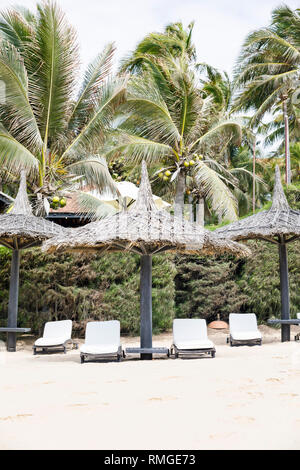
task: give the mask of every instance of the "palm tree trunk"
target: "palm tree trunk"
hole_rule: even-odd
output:
[[[204,227],[204,198],[199,198],[198,201],[196,208],[196,223],[200,225],[202,227]]]
[[[175,202],[174,215],[178,217],[183,217],[184,209],[184,196],[186,184],[185,174],[181,171],[178,176],[176,188]]]
[[[289,125],[287,107],[287,96],[283,96],[283,113],[284,117],[285,135],[285,150],[286,170],[286,184],[291,184],[291,168],[290,157],[289,136]]]

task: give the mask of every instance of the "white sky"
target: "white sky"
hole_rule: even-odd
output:
[[[245,2],[241,0],[58,0],[58,2],[77,31],[81,50],[81,59],[84,67],[91,61],[104,46],[108,42],[115,41],[117,48],[117,60],[135,47],[136,43],[148,33],[154,31],[161,31],[166,24],[180,20],[186,25],[191,21],[195,19],[194,37],[199,61],[208,63],[230,73],[245,36],[252,30],[269,24],[271,10],[283,2],[279,0],[252,0]],[[30,0],[0,0],[0,10],[5,9],[16,3],[30,8],[35,8],[36,1]],[[286,3],[292,8],[299,8],[299,0],[287,0]]]

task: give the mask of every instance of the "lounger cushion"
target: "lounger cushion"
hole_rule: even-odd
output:
[[[210,349],[214,348],[214,343],[211,341],[207,339],[206,341],[198,341],[180,342],[174,343],[179,350],[191,350]]]
[[[173,322],[173,341],[175,346],[179,349],[185,350],[198,349],[207,349],[214,348],[214,344],[208,339],[207,334],[207,327],[205,319],[175,319]]]
[[[56,338],[40,338],[35,342],[35,346],[45,347],[50,346],[55,346],[62,345],[67,341],[71,339],[67,337],[58,337]]]
[[[85,344],[79,349],[82,353],[94,355],[107,354],[116,354],[121,344],[120,341],[120,321],[97,321],[95,322],[89,322],[86,327]]]
[[[250,340],[262,339],[262,336],[260,332],[259,331],[239,332],[241,331],[234,332],[236,331],[232,331],[230,332],[232,339],[233,339],[237,341],[239,340],[243,341]]]
[[[233,313],[229,315],[229,320],[230,334],[233,339],[238,341],[239,340],[244,341],[251,340],[262,339],[262,335],[258,329],[256,316],[254,313],[244,314],[239,314]]]
[[[46,323],[44,328],[43,337],[38,339],[35,343],[35,346],[52,346],[61,345],[67,341],[71,340],[72,330],[72,320],[63,320],[61,321],[55,321]]]
[[[80,352],[86,354],[94,355],[109,354],[116,354],[118,351],[119,346],[115,344],[109,345],[101,345],[103,346],[97,345],[85,345],[85,344],[80,347]]]

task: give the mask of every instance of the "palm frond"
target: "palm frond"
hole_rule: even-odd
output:
[[[86,124],[78,132],[78,133],[63,153],[62,159],[78,154],[95,152],[104,142],[106,134],[110,129],[116,109],[124,102],[126,94],[127,78],[126,76],[109,80],[101,88],[97,97],[95,98],[96,102],[95,111],[90,115]]]
[[[99,88],[104,82],[104,81],[109,75],[111,71],[113,55],[115,51],[115,47],[113,43],[109,43],[104,49],[88,66],[84,76],[83,82],[76,101],[73,107],[69,122],[69,127],[77,126],[77,127],[84,124],[89,114],[93,111],[95,104],[94,98],[97,93]]]
[[[76,35],[72,27],[67,23],[65,16],[56,3],[47,2],[38,5],[38,13],[36,31],[36,38],[32,48],[32,52],[38,72],[33,83],[35,104],[38,111],[38,121],[44,143],[44,153],[46,153],[46,149],[51,147],[51,143],[56,139],[58,134],[62,134],[66,129],[68,117],[70,113],[70,104],[72,96],[76,70],[78,65],[78,61]]]
[[[223,217],[224,220],[233,221],[237,220],[237,214],[238,206],[237,201],[233,194],[220,177],[217,172],[202,162],[199,162],[195,170],[195,180],[200,190],[211,204],[213,211],[217,214]]]
[[[121,126],[122,129],[126,128],[130,132],[131,128],[139,129],[139,136],[154,140],[161,140],[168,144],[174,144],[180,140],[180,133],[176,125],[171,116],[167,105],[163,99],[155,82],[147,75],[143,75],[142,77],[134,78],[130,81],[127,100],[126,104],[123,110],[129,117]]]
[[[97,220],[108,216],[113,215],[117,212],[117,209],[111,204],[101,201],[98,197],[86,192],[78,191],[76,194],[77,201],[82,213],[86,214],[87,213],[89,214],[89,218],[93,220]]]
[[[207,131],[207,132],[200,137],[190,146],[190,150],[196,149],[195,147],[208,143],[212,139],[217,136],[222,132],[232,135],[231,141],[237,145],[239,145],[241,141],[242,137],[242,129],[239,123],[234,121],[224,121],[218,123]]]
[[[22,57],[14,46],[6,41],[2,41],[0,45],[0,74],[1,86],[6,88],[1,92],[0,111],[1,119],[8,129],[14,136],[19,141],[33,150],[41,146],[42,141],[33,110],[29,101],[28,88],[28,79],[26,69]]]
[[[25,169],[29,173],[38,173],[39,163],[36,157],[25,147],[8,133],[4,127],[0,123],[0,167],[6,167],[7,172],[19,173],[20,169]]]
[[[253,115],[250,120],[250,124],[252,127],[256,127],[260,122],[263,117],[267,111],[269,111],[276,102],[284,91],[285,89],[285,83],[277,88],[270,94],[269,94]]]
[[[109,188],[113,194],[118,194],[118,190],[115,183],[110,174],[107,165],[106,160],[98,155],[94,155],[88,157],[72,163],[66,166],[66,170],[70,173],[81,177],[81,185],[85,185],[98,188],[101,192],[105,188]]]
[[[27,10],[18,8],[18,10],[14,9],[10,9],[5,11],[2,11],[0,17],[0,37],[7,41],[22,53],[24,50],[24,46],[30,41],[31,41],[34,35],[34,29],[32,24],[33,18],[31,14]]]
[[[173,155],[173,150],[171,146],[134,135],[120,133],[116,143],[113,143],[105,152],[105,156],[109,159],[122,154],[125,158],[135,163],[139,163],[143,160],[150,164],[159,163],[164,157]]]

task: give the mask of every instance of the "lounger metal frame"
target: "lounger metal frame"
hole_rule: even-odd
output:
[[[262,338],[253,339],[245,340],[237,340],[233,339],[231,335],[227,337],[227,344],[230,344],[231,347],[236,346],[243,346],[247,345],[252,346],[257,345],[261,346],[262,344]]]
[[[85,362],[92,361],[97,361],[105,359],[111,359],[116,358],[119,363],[123,358],[127,357],[126,356],[125,353],[121,346],[119,346],[118,351],[115,353],[110,353],[96,354],[86,353],[80,352],[80,356],[81,364]]]
[[[170,355],[175,357],[175,359],[180,357],[179,356],[185,357],[183,356],[191,356],[198,355],[196,356],[204,355],[206,354],[211,356],[213,358],[215,357],[216,351],[215,347],[211,348],[199,349],[178,349],[176,345],[172,343],[170,350]]]
[[[33,355],[35,355],[39,352],[43,352],[47,353],[50,351],[56,350],[56,349],[60,351],[62,347],[62,351],[63,351],[65,355],[67,352],[67,346],[71,344],[72,346],[71,350],[72,349],[78,349],[78,343],[74,342],[71,338],[63,343],[58,345],[53,345],[41,346],[33,345],[32,350],[33,348]]]

